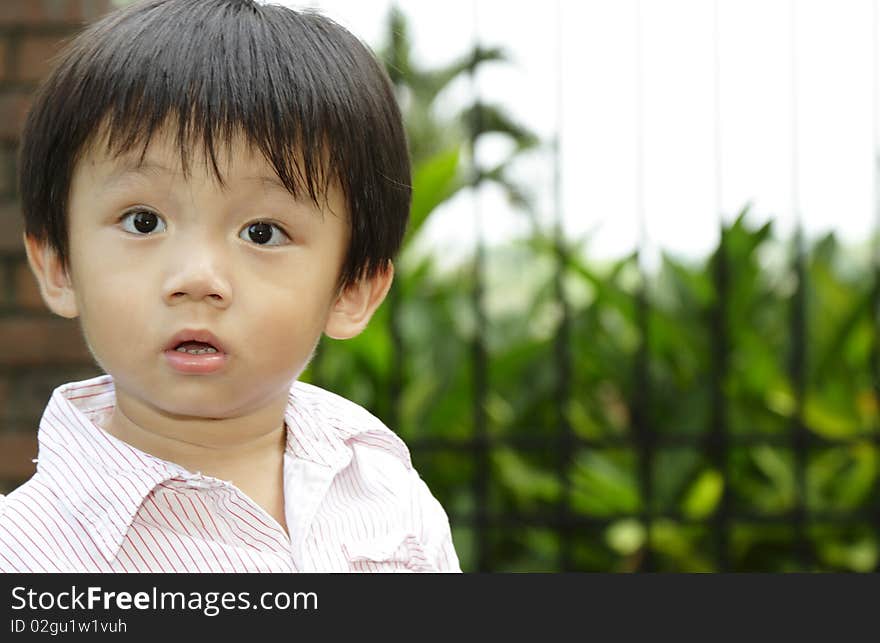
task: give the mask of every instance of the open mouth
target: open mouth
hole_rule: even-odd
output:
[[[197,341],[186,341],[179,344],[174,350],[177,352],[186,353],[192,355],[212,354],[220,352],[218,349],[211,344]]]
[[[230,356],[227,349],[220,339],[207,329],[183,329],[176,333],[165,346],[164,355],[168,366],[177,372],[188,375],[206,375],[220,372],[226,369]]]

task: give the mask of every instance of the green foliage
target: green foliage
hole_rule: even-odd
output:
[[[878,454],[875,440],[877,405],[870,374],[874,338],[870,307],[871,269],[826,238],[807,249],[805,275],[807,337],[803,397],[799,401],[790,371],[792,302],[797,284],[791,282],[790,244],[774,239],[770,225],[749,226],[746,212],[724,229],[719,249],[703,263],[688,264],[666,255],[656,273],[644,277],[648,300],[647,364],[649,371],[646,422],[658,439],[651,456],[650,504],[646,505],[641,454],[635,445],[633,424],[639,327],[636,298],[640,284],[634,255],[600,267],[569,255],[563,270],[572,289],[587,293],[569,311],[570,400],[562,410],[557,405],[559,363],[554,342],[560,323],[550,242],[536,239],[491,251],[488,271],[508,278],[495,286],[507,294],[503,304],[488,310],[489,390],[484,406],[491,436],[500,443],[490,451],[488,511],[494,515],[551,516],[562,500],[563,476],[555,446],[563,416],[577,436],[605,446],[581,447],[573,456],[567,473],[569,509],[575,518],[606,521],[605,529],[579,528],[571,540],[579,569],[635,571],[650,545],[655,570],[710,571],[718,567],[718,511],[727,498],[728,560],[732,569],[779,571],[804,569],[797,543],[806,541],[813,570],[872,571],[878,560],[876,529],[834,522],[852,512],[868,510],[877,503]],[[465,441],[473,436],[474,405],[471,306],[472,267],[445,276],[430,267],[408,286],[400,308],[407,366],[397,430],[416,446],[423,437]],[[554,570],[560,550],[559,536],[550,530],[525,526],[520,529],[493,530],[488,540],[493,569]],[[414,459],[454,520],[473,512],[474,457],[464,450],[446,454],[444,458],[415,450]],[[387,382],[388,343],[381,328],[365,340],[374,347],[344,352],[352,359],[338,371],[352,376],[333,380],[333,388],[358,399],[358,382],[376,377],[371,390],[377,393]],[[731,443],[720,461],[705,450],[703,441],[713,430],[712,387],[718,385]],[[793,428],[799,416],[813,440],[802,462],[793,447]],[[726,369],[719,373],[712,324],[724,314]],[[801,534],[789,516],[800,508],[809,517]],[[722,293],[716,264],[723,251],[728,267]],[[469,559],[474,556],[475,535],[461,527]],[[544,448],[515,448],[519,438]],[[528,277],[510,266],[534,267]]]
[[[869,513],[878,503],[877,401],[873,364],[876,360],[875,273],[868,257],[828,236],[804,245],[802,275],[795,268],[796,242],[774,237],[772,222],[755,224],[746,210],[722,229],[718,246],[704,261],[686,261],[666,253],[656,271],[644,275],[635,254],[602,264],[591,260],[575,240],[558,241],[537,228],[531,238],[488,250],[484,274],[486,329],[480,339],[486,351],[487,395],[476,400],[475,269],[469,262],[442,273],[430,255],[399,262],[394,292],[362,335],[343,344],[325,339],[306,377],[364,405],[389,423],[412,446],[414,463],[449,514],[463,569],[474,570],[481,542],[494,570],[543,571],[557,570],[563,545],[559,533],[541,520],[558,515],[561,501],[577,526],[570,531],[569,552],[577,570],[636,571],[650,558],[654,570],[713,571],[726,559],[729,569],[742,571],[873,570],[878,562],[878,530],[858,518],[844,522],[854,512]],[[439,206],[472,182],[488,179],[508,188],[513,201],[528,209],[528,199],[504,175],[504,165],[474,172],[469,163],[474,138],[492,130],[513,138],[517,155],[537,142],[494,106],[472,105],[455,114],[439,116],[432,106],[449,84],[483,64],[503,64],[503,52],[479,48],[442,70],[420,70],[412,61],[404,16],[393,12],[384,55],[404,106],[414,164],[413,210],[404,253]],[[490,442],[485,452],[470,449],[478,416],[484,418]],[[471,526],[478,509],[505,519],[478,535]],[[565,460],[558,450],[563,425],[580,441]],[[800,347],[792,320],[802,299],[806,337]],[[477,499],[481,466],[489,478],[484,500]],[[639,426],[653,439],[649,452],[638,447]],[[795,449],[798,425],[806,428],[805,449]],[[557,286],[561,282],[568,302],[562,307]],[[715,450],[718,428],[727,440]],[[436,443],[460,447],[422,449]]]

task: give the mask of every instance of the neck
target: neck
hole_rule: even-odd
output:
[[[283,460],[286,444],[286,434],[283,416],[287,401],[287,396],[253,414],[239,417],[215,419],[169,417],[160,413],[154,413],[139,401],[117,391],[117,403],[104,429],[113,436],[146,453],[179,465],[192,472],[200,472],[204,475],[231,482],[271,516],[286,531],[283,489]]]

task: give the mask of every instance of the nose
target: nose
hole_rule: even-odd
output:
[[[221,256],[207,244],[194,243],[189,245],[184,255],[171,263],[165,286],[163,290],[165,302],[171,306],[188,301],[205,302],[217,308],[227,308],[231,303],[231,287],[228,277],[228,266]]]

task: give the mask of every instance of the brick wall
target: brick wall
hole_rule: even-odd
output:
[[[15,158],[19,132],[33,93],[40,80],[48,73],[52,57],[64,43],[81,28],[113,8],[113,0],[0,0],[0,493],[8,492],[33,473],[36,454],[36,432],[42,412],[53,389],[64,382],[92,377],[101,373],[92,360],[85,346],[76,320],[68,320],[52,315],[42,302],[34,279],[28,267],[21,238],[23,227],[17,199]]]

